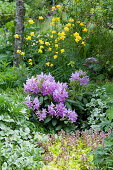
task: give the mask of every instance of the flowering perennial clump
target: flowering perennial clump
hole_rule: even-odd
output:
[[[85,75],[87,74],[81,70],[79,72],[75,71],[75,73],[72,73],[70,80],[70,81],[74,81],[75,82],[77,80],[79,80],[80,85],[87,85],[89,82],[89,77]]]
[[[72,123],[77,121],[77,114],[76,112],[66,108],[65,103],[64,103],[66,100],[68,96],[67,88],[68,88],[67,84],[65,83],[56,82],[52,76],[50,74],[48,75],[42,73],[39,75],[37,75],[37,78],[33,77],[30,79],[28,79],[24,85],[24,92],[29,94],[26,98],[25,104],[31,109],[32,109],[35,114],[37,115],[39,121],[44,121],[47,116],[59,118],[65,118],[65,120],[67,120]],[[46,105],[47,106],[43,105],[42,104],[39,100],[40,95],[41,96],[48,96],[49,98],[50,104]],[[32,97],[35,96],[34,98]]]

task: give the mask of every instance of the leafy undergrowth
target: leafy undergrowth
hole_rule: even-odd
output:
[[[95,132],[94,133],[92,129],[91,130],[90,132],[86,131],[82,131],[80,136],[80,131],[76,131],[76,134],[72,133],[73,134],[67,134],[62,130],[57,136],[56,134],[51,136],[51,138],[49,135],[49,139],[48,143],[45,144],[44,142],[39,142],[39,146],[41,146],[46,151],[43,156],[43,160],[46,165],[41,169],[43,170],[57,169],[60,170],[71,170],[69,169],[75,170],[75,169],[79,170],[83,170],[92,169],[92,170],[96,168],[93,162],[93,152],[91,154],[91,150],[92,151],[96,150],[98,146],[104,146],[104,139],[109,136],[111,132],[109,130],[108,134],[103,133],[105,132],[100,132],[100,133],[97,131]]]

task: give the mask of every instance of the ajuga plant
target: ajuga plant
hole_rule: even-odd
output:
[[[46,143],[42,142],[38,142],[39,146],[42,146],[40,147],[44,148],[45,152],[43,155],[43,160],[46,165],[42,168],[42,170],[57,169],[61,169],[68,170],[72,169],[83,170],[87,170],[92,169],[90,170],[95,170],[96,168],[92,160],[93,160],[93,151],[92,154],[90,152],[95,150],[98,146],[105,146],[104,139],[110,135],[111,131],[109,131],[106,135],[104,132],[100,132],[96,131],[95,132],[91,129],[88,133],[88,131],[82,131],[81,134],[79,130],[76,131],[76,133],[69,134],[62,130],[57,134],[59,135],[48,135],[48,137],[49,141]]]
[[[46,125],[46,127],[50,129],[51,130],[61,130],[61,128],[64,128],[77,121],[77,114],[74,109],[73,112],[71,109],[66,107],[65,103],[68,96],[67,88],[68,88],[67,84],[65,83],[56,82],[52,76],[50,74],[48,75],[42,73],[39,75],[37,75],[37,78],[33,77],[30,79],[28,79],[24,85],[24,89],[25,93],[28,93],[25,103],[31,110],[30,115],[32,116],[29,118],[36,120],[36,119]]]

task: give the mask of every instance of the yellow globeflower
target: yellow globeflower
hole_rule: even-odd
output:
[[[41,40],[39,40],[40,45],[41,44],[43,44],[45,43]]]
[[[53,64],[51,62],[50,67],[53,67]]]
[[[25,55],[25,52],[21,52],[21,55]]]
[[[69,22],[74,22],[74,19],[69,19]]]
[[[69,28],[67,27],[64,28],[65,31],[69,31]]]
[[[65,52],[65,50],[63,49],[61,49],[61,53]]]
[[[67,37],[64,36],[61,36],[60,39],[63,40]]]
[[[79,36],[79,33],[76,32],[72,35],[74,35],[74,37]]]
[[[50,48],[47,50],[52,51],[52,48],[48,47]]]
[[[30,40],[31,40],[31,36],[29,36],[25,39]]]
[[[19,38],[19,35],[17,34],[14,35],[15,38]]]
[[[53,58],[56,59],[57,57],[57,55],[54,55]]]
[[[30,65],[32,65],[32,62],[29,62]]]
[[[61,5],[56,5],[56,6],[59,10],[61,7]]]
[[[40,45],[40,49],[43,49],[45,47],[41,46]]]
[[[34,36],[34,32],[31,32],[31,36]]]
[[[51,44],[49,42],[45,42],[45,45],[48,46]]]
[[[81,36],[77,36],[75,37],[79,40],[82,40]]]
[[[81,22],[80,25],[83,26],[84,26],[83,22]]]
[[[52,18],[52,22],[55,22],[57,20],[54,18]]]
[[[27,60],[30,62],[32,62],[32,59]]]
[[[78,21],[76,22],[80,24],[80,21]]]
[[[55,53],[58,54],[58,52]]]
[[[52,8],[52,11],[55,11],[56,9],[54,5]]]
[[[52,36],[49,37],[52,38],[53,38],[53,34]]]
[[[58,17],[57,16],[56,21],[60,21],[60,18]]]
[[[58,40],[56,38],[55,43],[58,43]]]
[[[83,41],[80,43],[85,46],[86,46],[85,42]]]
[[[55,47],[58,48],[58,44],[55,44]]]
[[[83,31],[86,32],[89,30],[86,28],[84,28]]]
[[[56,24],[53,22],[49,23],[53,26]]]
[[[42,50],[40,49],[39,48],[38,53],[42,53]]]
[[[78,44],[79,41],[80,40],[76,38],[75,40]]]
[[[39,20],[43,20],[44,18],[41,16],[39,16]]]
[[[53,29],[52,34],[55,34],[57,32],[54,30]]]
[[[69,23],[65,26],[70,27],[71,27],[71,23]]]
[[[49,66],[50,64],[50,62],[47,62],[46,65]]]
[[[22,50],[17,50],[17,54],[18,52],[20,55],[21,51]]]
[[[28,22],[31,24],[35,23],[34,22],[31,18]]]

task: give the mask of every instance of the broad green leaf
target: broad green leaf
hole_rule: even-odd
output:
[[[52,119],[52,124],[54,127],[57,123],[57,119]]]
[[[44,122],[45,123],[46,123],[50,122],[52,118],[51,117],[47,117]]]
[[[62,129],[62,125],[58,125],[56,128],[56,130],[61,130]]]
[[[113,107],[108,109],[107,108],[106,114],[106,116],[111,122],[113,118]]]

